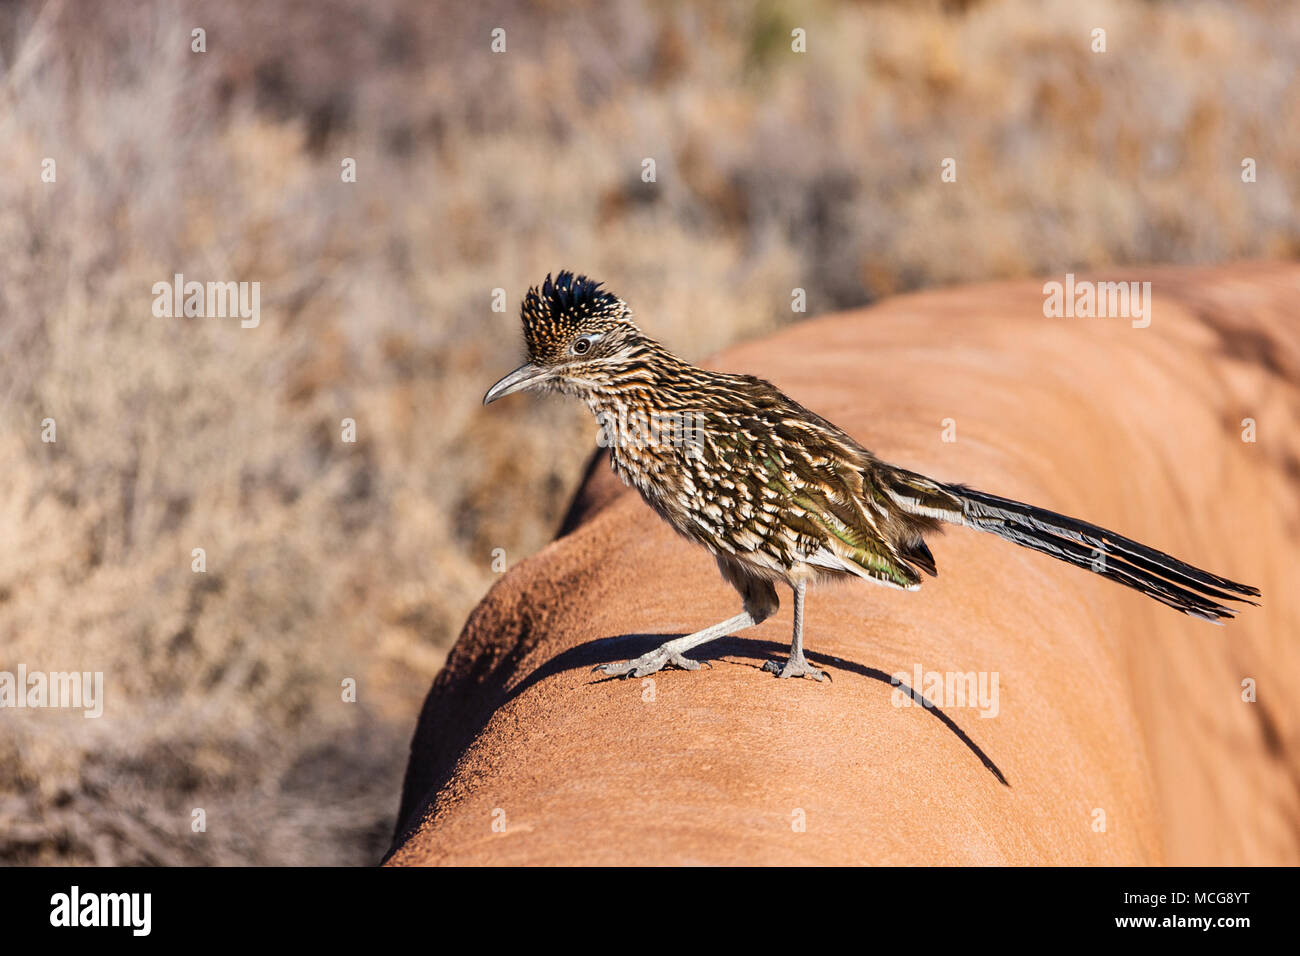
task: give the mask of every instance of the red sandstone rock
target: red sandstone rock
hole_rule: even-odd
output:
[[[706,552],[678,538],[602,466],[587,478],[562,537],[508,573],[475,610],[426,702],[414,742],[392,864],[777,863],[1243,864],[1300,862],[1300,604],[1296,587],[1300,528],[1300,267],[1250,264],[1210,270],[1151,269],[1108,278],[1152,280],[1155,299],[1151,327],[1135,330],[1126,319],[1044,319],[1042,282],[1019,282],[910,295],[867,310],[807,321],[714,358],[712,367],[758,374],[842,427],[889,462],[1094,521],[1214,572],[1261,587],[1264,603],[1221,628],[1182,615],[1110,582],[975,531],[954,528],[931,542],[940,573],[914,594],[854,583],[810,592],[805,636],[811,661],[829,669],[835,682],[781,681],[757,668],[788,650],[790,596],[767,623],[692,654],[714,666],[631,681],[601,679],[592,669],[735,614],[739,605]],[[970,706],[901,707],[889,675],[924,671],[997,673],[997,716]],[[1258,442],[1241,441],[1243,418],[1257,421]],[[640,303],[642,322],[653,333],[654,303]],[[957,442],[942,442],[943,419],[955,420]],[[1246,678],[1257,681],[1257,702],[1241,699]]]

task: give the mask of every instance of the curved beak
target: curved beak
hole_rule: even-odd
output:
[[[504,396],[536,385],[550,377],[550,370],[530,363],[521,366],[504,377],[490,388],[483,398],[483,402],[485,406]]]

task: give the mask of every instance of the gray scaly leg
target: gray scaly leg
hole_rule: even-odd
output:
[[[681,656],[687,650],[758,623],[748,610],[732,618],[692,634],[670,640],[659,647],[635,659],[602,665],[594,669],[611,676],[642,677],[660,670],[669,663],[686,670],[694,670],[700,668],[700,663]]]
[[[829,680],[829,675],[808,663],[804,656],[802,636],[806,582],[800,582],[794,589],[794,624],[791,651],[788,661],[783,666],[774,661],[767,662],[763,669],[784,678],[799,677],[810,677],[819,681]]]

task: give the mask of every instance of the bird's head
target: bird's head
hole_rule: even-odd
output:
[[[585,396],[612,382],[622,366],[646,339],[632,322],[627,304],[589,278],[561,270],[553,281],[549,274],[540,288],[533,286],[522,301],[521,314],[528,361],[492,386],[483,399],[485,405],[514,392],[536,386]]]

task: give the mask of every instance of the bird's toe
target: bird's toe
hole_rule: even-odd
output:
[[[599,665],[594,670],[610,676],[621,676],[637,678],[648,676],[661,670],[669,664],[684,670],[698,670],[701,666],[699,662],[686,658],[682,654],[659,648],[632,660]]]
[[[767,672],[772,673],[782,679],[786,679],[798,677],[807,677],[820,682],[831,681],[830,675],[826,672],[809,664],[806,660],[797,660],[792,658],[783,664],[773,661],[766,662],[762,669]]]

